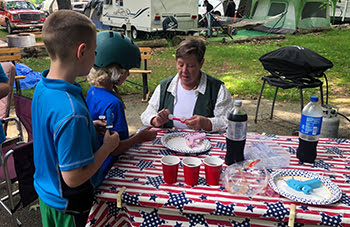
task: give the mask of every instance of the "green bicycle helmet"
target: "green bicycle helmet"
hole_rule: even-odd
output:
[[[131,40],[127,37],[117,32],[113,31],[103,31],[98,33],[97,34],[97,43],[95,59],[95,66],[102,68],[107,66],[113,63],[117,63],[123,68],[127,70],[134,68],[139,68],[141,63],[141,58],[140,51],[137,45]]]

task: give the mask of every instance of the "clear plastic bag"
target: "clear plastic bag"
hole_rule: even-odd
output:
[[[241,162],[235,163],[227,167],[221,175],[221,180],[226,190],[233,194],[250,196],[251,195],[255,195],[261,192],[266,188],[268,181],[269,175],[264,166],[262,161],[259,159],[255,160],[245,160]]]
[[[265,136],[259,135],[260,136],[255,136],[255,140],[250,142],[246,144],[245,150],[244,152],[245,160],[254,160],[259,159],[263,162],[265,169],[273,169],[284,168],[289,166],[290,158],[290,153],[288,152],[282,147],[269,138]]]

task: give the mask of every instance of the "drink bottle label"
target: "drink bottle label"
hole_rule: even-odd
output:
[[[227,130],[226,137],[231,140],[238,141],[245,140],[246,138],[247,125],[247,121],[242,122],[238,122],[228,121],[228,125]]]
[[[322,121],[322,117],[316,117],[306,116],[303,114],[302,114],[300,123],[300,127],[299,131],[304,134],[309,135],[316,136],[320,134]]]

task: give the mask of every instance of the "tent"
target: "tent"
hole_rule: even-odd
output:
[[[262,20],[280,14],[282,15],[278,18],[268,22],[262,25],[255,27],[254,30],[273,33],[295,33],[298,28],[326,27],[330,27],[330,21],[329,0],[252,0],[252,4],[251,11],[252,19],[258,20]],[[336,0],[330,0],[332,5],[336,3]]]

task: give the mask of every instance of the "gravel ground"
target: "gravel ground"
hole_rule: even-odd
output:
[[[273,118],[269,120],[272,103],[272,101],[262,99],[259,111],[258,120],[256,124],[254,122],[257,100],[247,99],[236,97],[234,99],[242,99],[244,108],[248,114],[248,131],[268,134],[293,135],[297,131],[300,118],[300,104],[297,102],[276,102]],[[126,107],[126,114],[130,132],[131,133],[135,132],[142,125],[139,117],[147,106],[147,103],[141,103],[141,95],[127,95],[123,97]],[[34,227],[41,226],[40,210],[30,209],[31,205],[37,205],[39,201],[35,201],[29,206],[25,208],[20,208],[16,213],[17,217],[22,223],[22,227]],[[336,99],[332,104],[340,107],[339,112],[350,118],[350,99]],[[338,138],[350,138],[350,123],[342,117],[339,117],[340,121],[340,126],[338,134]],[[11,222],[11,218],[1,206],[0,211],[0,226],[10,226]],[[5,194],[5,190],[1,187],[0,192],[2,198]],[[9,133],[15,133],[14,127],[10,126]],[[15,116],[13,110],[11,112],[11,116]],[[15,199],[19,199],[17,195]]]
[[[262,99],[260,104],[257,123],[254,122],[257,103],[257,100],[236,97],[233,99],[241,99],[243,103],[243,108],[247,111],[248,117],[248,132],[254,132],[270,134],[288,135],[292,135],[299,129],[300,113],[300,102],[285,102],[277,101],[276,100],[273,119],[270,119],[270,114],[272,105],[272,101]],[[123,98],[126,105],[126,115],[130,131],[135,132],[142,124],[139,117],[141,114],[147,107],[147,103],[141,103],[139,95],[128,95]],[[339,116],[340,121],[340,125],[338,133],[338,138],[350,138],[350,122],[344,118]],[[339,106],[339,112],[350,118],[350,100],[336,100],[338,103],[330,103]]]

